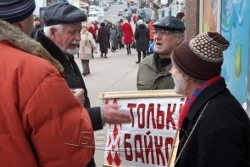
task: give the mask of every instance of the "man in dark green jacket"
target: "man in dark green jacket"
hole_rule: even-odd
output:
[[[152,33],[154,34],[155,52],[154,54],[147,57],[141,62],[138,70],[137,79],[137,90],[145,90],[168,89],[174,89],[174,83],[170,73],[169,72],[172,66],[170,58],[172,52],[178,45],[182,43],[184,36],[185,27],[184,23],[175,17],[171,16],[167,16],[158,21],[153,24],[153,28]]]

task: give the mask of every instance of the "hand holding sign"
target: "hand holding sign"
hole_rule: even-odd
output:
[[[131,117],[129,113],[125,113],[118,110],[119,106],[120,105],[114,104],[105,104],[102,109],[103,110],[103,114],[104,122],[106,123],[113,124],[130,123],[131,121]]]

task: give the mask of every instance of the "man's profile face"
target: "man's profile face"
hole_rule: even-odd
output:
[[[79,23],[63,24],[63,28],[62,31],[56,31],[55,33],[55,37],[53,41],[60,47],[62,51],[68,54],[77,54],[78,52],[79,43],[81,39],[80,33],[82,28],[80,21]]]

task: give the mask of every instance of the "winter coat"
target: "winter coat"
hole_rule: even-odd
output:
[[[153,27],[153,22],[151,20],[148,24],[149,33],[150,39],[151,40],[155,39],[154,38],[154,34],[152,33]]]
[[[119,26],[117,26],[118,35],[117,38],[118,42],[121,42],[123,35],[123,33],[121,29],[121,28],[120,24]]]
[[[224,79],[223,78],[209,86],[202,91],[193,102],[186,116],[183,121],[179,137],[180,139],[177,156],[180,154],[180,150],[184,149],[175,167],[217,167],[246,167],[250,166],[250,125],[249,118],[237,100],[232,95],[226,87]],[[196,122],[197,124],[192,133],[191,132]],[[199,121],[197,122],[197,120],[204,109]],[[190,136],[189,140],[187,141],[188,136]],[[184,147],[185,142],[186,146]]]
[[[149,47],[149,35],[148,28],[144,25],[146,24],[141,24],[137,26],[135,32],[136,48],[137,51],[147,51]]]
[[[36,25],[33,27],[31,37],[34,38],[35,38],[36,33],[38,29],[42,28],[42,25],[40,24],[38,25]]]
[[[110,34],[109,36],[109,30],[103,26],[98,30],[97,42],[100,44],[100,50],[102,53],[106,53],[106,54],[108,53],[109,39]]]
[[[89,27],[88,32],[90,32],[93,36],[94,40],[96,40],[96,30],[94,25],[93,25]]]
[[[154,56],[155,55],[150,55],[148,56],[142,60],[138,69],[137,78],[137,90],[149,90],[168,89],[173,89],[174,87],[174,82],[172,77],[170,73],[169,72],[172,67],[172,64],[170,64],[164,68],[162,72],[159,73],[156,64],[156,60]]]
[[[0,67],[2,72],[0,76],[1,97],[0,110],[0,142],[0,153],[1,157],[0,166],[5,167],[15,166],[22,167],[60,167],[85,166],[93,158],[94,152],[94,137],[91,125],[91,122],[86,110],[82,106],[69,89],[62,75],[58,70],[62,71],[63,69],[59,62],[52,58],[48,52],[37,42],[22,32],[17,28],[0,19],[0,48],[1,52],[0,61]],[[89,144],[84,144],[87,140]]]
[[[64,69],[63,74],[64,72],[65,79],[68,85],[68,87],[73,89],[76,88],[80,88],[84,89],[84,96],[85,100],[84,107],[87,108],[89,115],[91,119],[93,129],[95,130],[99,130],[103,128],[101,111],[100,107],[92,107],[91,109],[90,101],[88,97],[88,91],[86,87],[80,71],[74,59],[73,55],[64,55],[60,48],[57,47],[54,43],[54,42],[44,35],[43,30],[44,29],[41,29],[37,31],[37,33],[36,40],[41,43],[44,48],[57,60],[63,65]],[[71,66],[72,64],[73,68]]]
[[[116,49],[118,48],[118,39],[117,41],[118,32],[116,28],[117,27],[113,28],[110,28],[110,34],[111,48]]]
[[[133,31],[131,25],[129,23],[125,23],[122,25],[122,29],[124,37],[124,44],[131,44],[133,40]]]
[[[82,31],[81,35],[81,39],[79,49],[79,58],[83,60],[88,60],[92,59],[92,51],[95,52],[97,51],[96,44],[94,39],[91,33],[87,31],[83,33]]]

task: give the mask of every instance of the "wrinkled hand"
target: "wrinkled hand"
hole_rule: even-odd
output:
[[[77,100],[83,105],[84,105],[85,100],[84,93],[84,89],[80,88],[77,88],[73,90],[75,92],[73,92]]]
[[[129,123],[131,122],[131,117],[129,113],[125,113],[118,110],[119,106],[116,104],[108,104],[104,105],[102,109],[103,109],[103,115],[105,124],[106,123],[112,124]]]

